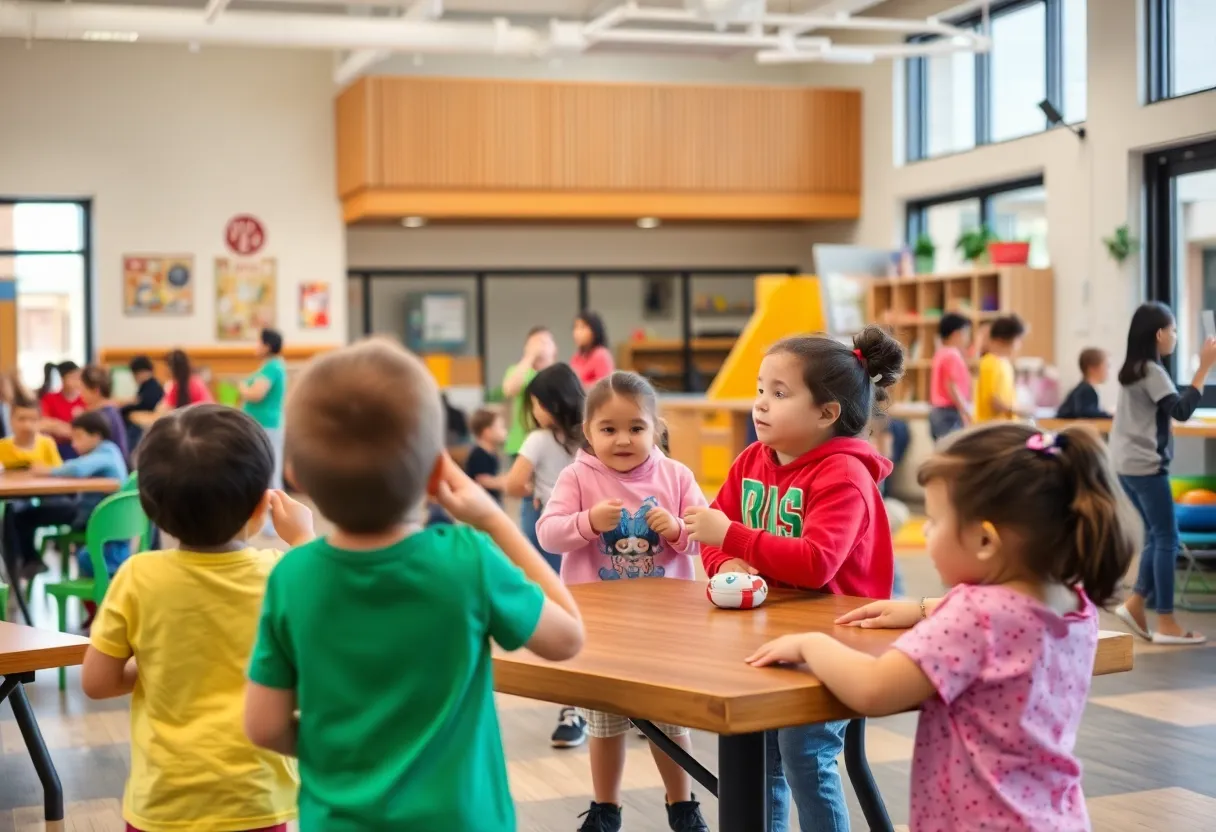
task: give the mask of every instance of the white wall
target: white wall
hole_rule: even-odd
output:
[[[214,257],[226,255],[222,233],[229,218],[241,212],[259,216],[269,233],[264,255],[278,258],[278,321],[288,343],[345,341],[344,234],[334,180],[332,57],[324,53],[271,50],[205,49],[197,54],[173,47],[36,42],[29,51],[19,40],[0,40],[0,109],[4,124],[0,146],[0,192],[7,196],[89,197],[93,198],[95,346],[203,344],[215,341]],[[195,257],[195,312],[190,317],[128,317],[123,314],[121,260],[125,253],[192,253]],[[299,330],[296,287],[306,281],[332,281],[333,326],[328,330]]]
[[[807,82],[822,85],[853,86],[863,88],[864,181],[862,217],[856,227],[856,243],[886,247],[902,243],[906,202],[918,198],[1039,174],[1044,176],[1047,195],[1048,244],[1055,273],[1056,357],[1066,384],[1076,380],[1075,357],[1084,346],[1099,346],[1121,359],[1130,312],[1142,297],[1144,280],[1138,263],[1121,269],[1109,259],[1100,240],[1126,221],[1134,229],[1141,229],[1142,157],[1147,150],[1198,139],[1216,133],[1216,93],[1210,92],[1143,106],[1141,5],[1135,0],[1088,0],[1088,134],[1084,143],[1062,128],[946,157],[902,165],[903,86],[902,65],[884,62],[866,67],[809,67]],[[873,13],[934,14],[958,4],[955,0],[893,0]]]

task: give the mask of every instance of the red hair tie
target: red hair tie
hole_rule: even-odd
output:
[[[862,354],[861,350],[855,348],[852,352],[864,369],[868,369],[868,364],[866,360]]]

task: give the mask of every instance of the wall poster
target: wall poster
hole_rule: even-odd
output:
[[[331,290],[329,282],[310,282],[299,284],[299,325],[304,329],[317,329],[328,328],[330,323],[330,294]]]
[[[219,256],[215,261],[216,303],[216,338],[222,341],[255,341],[263,328],[275,328],[277,322],[276,261],[273,257],[253,260],[238,260]]]
[[[124,255],[123,260],[123,293],[125,314],[132,316],[145,315],[189,315],[193,313],[193,283],[194,259],[192,255],[174,255],[154,254],[150,255]]]

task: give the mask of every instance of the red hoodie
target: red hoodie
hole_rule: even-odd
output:
[[[893,465],[865,440],[854,438],[834,438],[785,465],[779,465],[772,450],[756,441],[737,458],[712,505],[732,520],[721,549],[701,544],[701,558],[711,578],[725,561],[735,556],[753,565],[770,584],[876,599],[890,598],[893,581],[893,545],[885,507],[876,484],[891,472]]]

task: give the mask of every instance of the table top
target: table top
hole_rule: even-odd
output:
[[[600,582],[570,587],[584,618],[588,638],[582,653],[566,663],[550,663],[524,650],[494,654],[495,690],[534,699],[601,710],[729,735],[856,717],[803,668],[751,668],[742,660],[763,643],[784,633],[826,631],[848,645],[875,656],[885,652],[904,631],[860,629],[834,626],[834,618],[864,603],[863,599],[773,589],[764,605],[754,611],[720,610],[708,603],[703,582],[660,579]],[[1095,664],[1095,675],[1126,671],[1132,668],[1132,635],[1102,632]]]
[[[97,493],[108,494],[116,492],[121,488],[122,484],[119,480],[102,478],[72,478],[37,475],[21,472],[5,472],[0,477],[0,499],[60,495],[83,493]]]
[[[1109,419],[1064,420],[1060,419],[1040,419],[1035,423],[1044,430],[1059,431],[1071,425],[1081,424],[1088,425],[1100,433],[1107,434],[1112,430],[1113,421]],[[1184,437],[1216,438],[1216,422],[1201,420],[1193,420],[1189,422],[1175,422],[1173,426],[1173,435]]]
[[[12,623],[0,622],[0,675],[20,673],[77,665],[83,662],[88,640],[80,636],[45,630]]]

